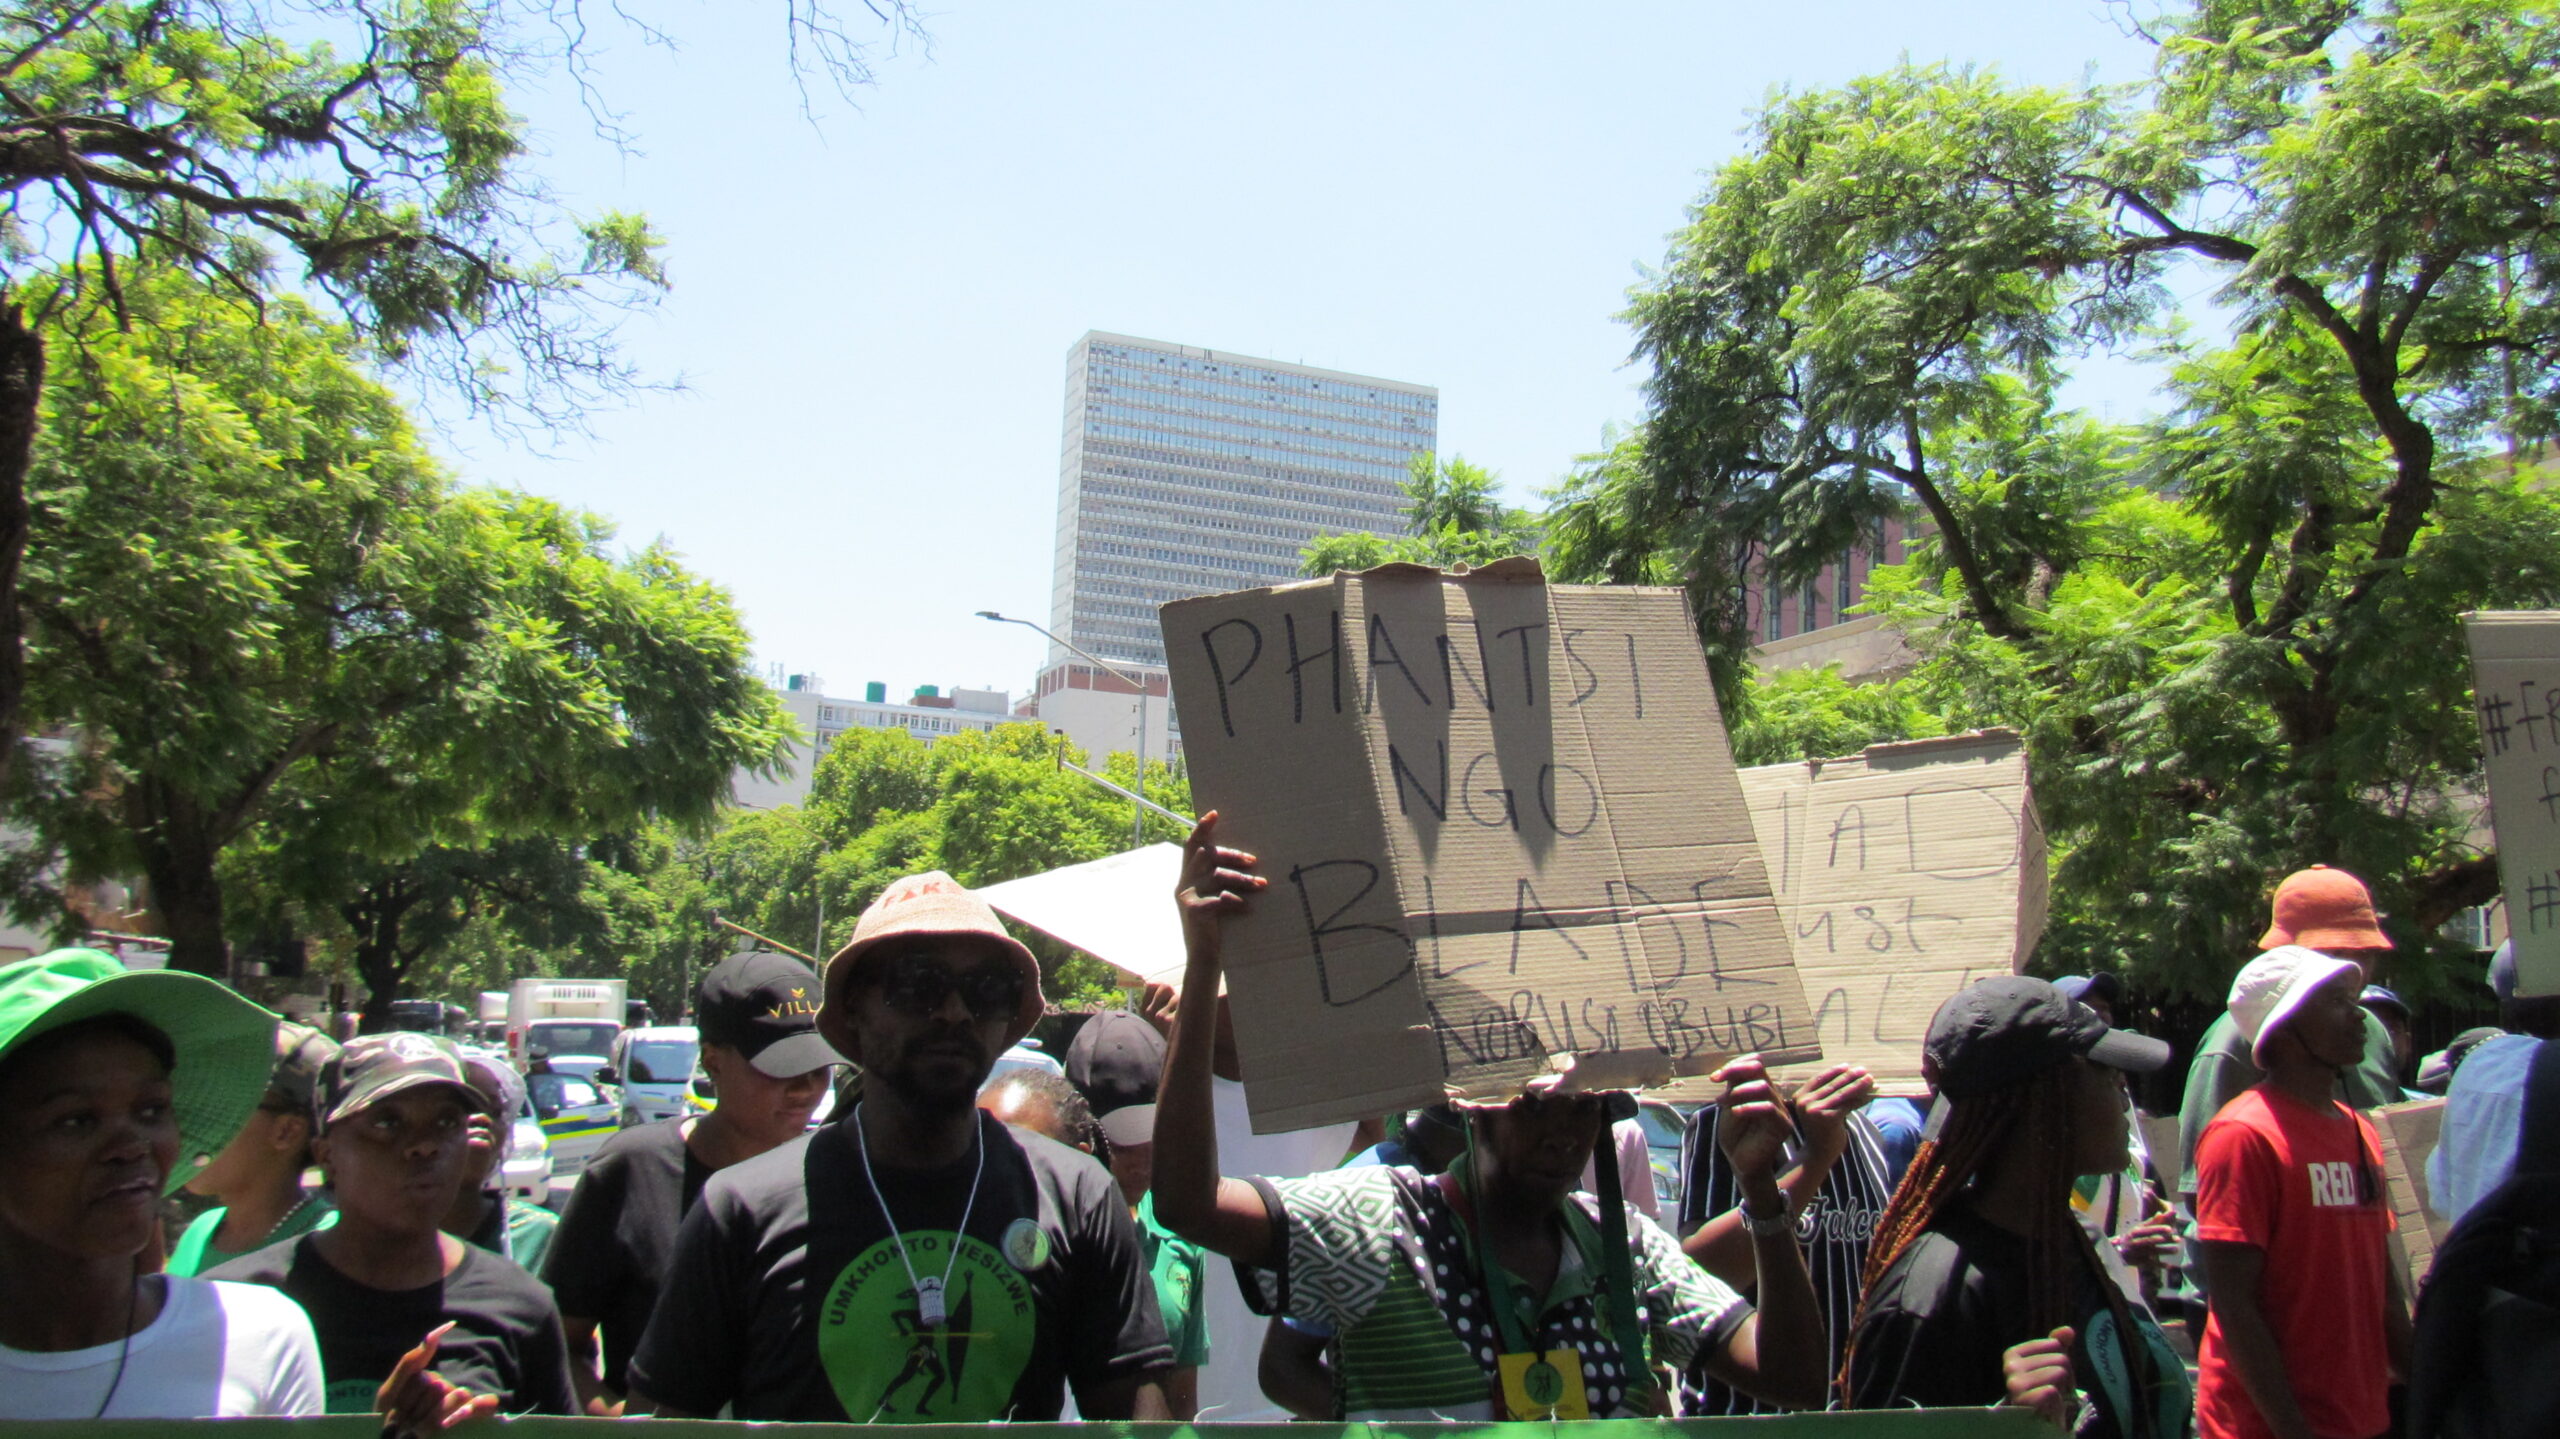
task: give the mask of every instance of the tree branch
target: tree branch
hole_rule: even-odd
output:
[[[2028,635],[2006,612],[1994,593],[1955,512],[1927,470],[1920,424],[1916,410],[1906,406],[1901,416],[1907,464],[1897,475],[1914,490],[1933,519],[1951,565],[1956,569],[1979,622],[1989,634],[2011,641],[2023,641]]]
[[[0,79],[12,75],[30,60],[59,41],[90,18],[106,4],[108,0],[88,0],[58,23],[0,62]]]

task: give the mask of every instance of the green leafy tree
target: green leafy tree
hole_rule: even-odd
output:
[[[264,324],[179,276],[127,279],[128,329],[100,305],[69,310],[68,356],[48,383],[49,430],[33,475],[38,545],[27,577],[32,715],[78,740],[23,788],[43,846],[14,866],[23,882],[58,852],[71,876],[142,873],[178,967],[219,973],[226,957],[222,854],[255,831],[267,880],[320,912],[344,903],[350,872],[535,834],[567,839],[624,829],[650,815],[707,823],[737,767],[774,765],[791,722],[745,667],[747,639],[724,593],[686,572],[660,547],[616,558],[603,522],[530,497],[453,490],[430,462],[394,399],[355,364],[349,335],[279,299]]]
[[[1406,482],[1408,534],[1391,538],[1361,533],[1319,535],[1302,549],[1300,573],[1314,577],[1402,562],[1448,567],[1463,563],[1474,567],[1515,555],[1538,553],[1542,525],[1536,514],[1501,503],[1498,476],[1455,455],[1444,461],[1427,453],[1414,455]]]
[[[1716,172],[1663,272],[1632,297],[1638,354],[1653,367],[1641,443],[1578,476],[1555,519],[1560,570],[1586,578],[1681,577],[1728,690],[1748,652],[1739,599],[1747,582],[1801,583],[1885,514],[1915,513],[1933,533],[1878,605],[1909,629],[1949,723],[2009,722],[2030,734],[2047,827],[2064,850],[2050,951],[2058,960],[2158,966],[2203,993],[2245,946],[2270,876],[2307,861],[2342,863],[2376,881],[2386,908],[2417,933],[2494,893],[2494,870],[2451,800],[2477,780],[2456,616],[2465,608],[2551,602],[2555,530],[2548,500],[2504,481],[2496,451],[2549,435],[2558,347],[2548,131],[2560,35],[2543,6],[2504,0],[2410,0],[2396,4],[2196,0],[2159,22],[2156,77],[2132,92],[2018,87],[1976,70],[1908,66],[1837,89],[1778,97],[1756,121],[1747,153]],[[2174,322],[2170,264],[2214,274],[2241,319],[2235,342],[2180,353],[2170,420],[2133,437],[2054,410],[2049,399],[2075,356],[2152,339]]]
[[[1748,766],[1854,755],[1873,744],[1944,734],[1944,723],[1932,713],[1913,686],[1894,680],[1856,684],[1844,678],[1836,666],[1775,670],[1764,675],[1746,691],[1748,702],[1739,713],[1727,715],[1735,763]]]
[[[610,315],[663,287],[657,239],[638,215],[569,215],[526,170],[531,138],[506,102],[506,86],[538,72],[565,70],[618,138],[594,87],[584,39],[604,8],[579,0],[308,0],[286,8],[249,0],[15,0],[0,9],[0,192],[9,196],[0,244],[0,781],[15,760],[23,686],[18,587],[29,522],[26,490],[58,307],[97,301],[125,322],[143,318],[128,304],[138,270],[180,267],[229,292],[248,311],[295,296],[323,305],[363,333],[379,360],[403,365],[464,401],[542,423],[565,423],[633,378],[615,351]],[[795,68],[847,89],[868,79],[865,54],[825,0],[786,0],[781,11]],[[902,0],[868,5],[894,34],[921,34]],[[611,15],[653,37],[645,18],[617,4]]]
[[[1129,846],[1129,803],[1058,763],[1085,763],[1081,750],[1059,746],[1038,724],[1010,724],[924,743],[902,730],[848,732],[835,742],[816,768],[807,822],[814,832],[830,836],[814,885],[826,898],[828,947],[839,947],[849,939],[860,911],[896,878],[928,869],[941,869],[975,888],[1116,854]],[[1112,990],[1108,969],[1035,933],[1023,935],[1043,964],[1046,991],[1059,1003],[1089,1002]],[[1144,794],[1175,813],[1189,812],[1188,784],[1161,761],[1147,766]],[[1100,773],[1124,787],[1137,788],[1134,756],[1113,755]],[[1181,837],[1175,824],[1150,814],[1148,842]],[[814,901],[802,900],[787,912],[804,927],[814,916]]]

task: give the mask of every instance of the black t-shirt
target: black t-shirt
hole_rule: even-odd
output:
[[[659,1306],[628,1372],[634,1395],[705,1417],[730,1405],[737,1420],[973,1423],[1057,1418],[1066,1381],[1084,1402],[1101,1386],[1170,1365],[1172,1356],[1126,1204],[1106,1169],[1085,1154],[982,1117],[983,1177],[955,1260],[951,1231],[968,1205],[978,1156],[925,1172],[874,1166],[907,1248],[903,1260],[864,1174],[851,1122],[840,1122],[715,1175],[683,1225]],[[928,1284],[944,1280],[947,1323],[940,1331],[925,1328],[907,1264]]]
[[[2041,1334],[2030,1318],[2028,1240],[1958,1207],[1943,1212],[1879,1279],[1855,1335],[1848,1396],[1852,1408],[1977,1407],[2005,1400],[2004,1351]],[[2085,1263],[2076,1267],[2071,1323],[2077,1334],[2072,1359],[2078,1386],[2087,1399],[2076,1430],[2081,1439],[2126,1439],[2137,1434],[2137,1390],[2148,1393],[2156,1439],[2173,1439],[2188,1432],[2192,1406],[2185,1370],[2145,1307],[2126,1301],[2136,1332],[2132,1345],[2124,1344],[2101,1282]],[[2147,1357],[2137,1382],[2127,1357],[2127,1349]]]
[[[513,1263],[476,1246],[464,1245],[461,1263],[439,1282],[408,1291],[387,1291],[356,1283],[329,1264],[315,1248],[315,1236],[307,1235],[258,1250],[219,1266],[204,1277],[276,1287],[303,1306],[318,1336],[329,1412],[371,1412],[378,1388],[402,1355],[448,1319],[456,1326],[440,1342],[432,1369],[444,1379],[474,1393],[500,1395],[504,1414],[577,1414],[558,1312],[542,1283]]]
[[[1890,1201],[1893,1184],[1878,1129],[1864,1114],[1850,1115],[1848,1143],[1798,1220],[1797,1236],[1806,1259],[1831,1351],[1827,1372],[1836,1373],[1860,1299],[1863,1273],[1873,1235]],[[1716,1140],[1719,1107],[1711,1103],[1698,1109],[1685,1136],[1681,1162],[1682,1186],[1678,1233],[1684,1237],[1740,1202],[1737,1182]],[[1782,1413],[1784,1409],[1728,1387],[1709,1375],[1701,1361],[1684,1378],[1685,1414],[1701,1417]],[[1781,1161],[1781,1173],[1801,1162],[1801,1147],[1791,1140]]]
[[[551,1240],[542,1270],[563,1314],[595,1319],[600,1326],[604,1384],[617,1393],[628,1392],[627,1367],[654,1310],[680,1226],[713,1171],[692,1153],[684,1141],[684,1119],[666,1120],[621,1131],[599,1148],[578,1180]]]

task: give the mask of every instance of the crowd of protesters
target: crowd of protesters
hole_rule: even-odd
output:
[[[1331,1130],[1285,1165],[1233,1120],[1242,1076],[1221,976],[1223,927],[1264,888],[1257,858],[1219,844],[1211,815],[1186,844],[1178,904],[1188,959],[1182,985],[1081,1025],[1059,1071],[998,1065],[1044,1015],[1038,963],[981,898],[938,872],[892,883],[820,973],[777,953],[737,954],[702,977],[693,1006],[715,1108],[621,1132],[595,1157],[557,1217],[490,1184],[522,1081],[495,1059],[416,1033],[332,1041],[206,980],[70,950],[0,968],[0,1417],[70,1419],[378,1414],[399,1439],[498,1414],[876,1422],[1266,1418],[1473,1422],[2014,1405],[2098,1439],[2329,1439],[2550,1432],[2560,1392],[2533,1273],[2560,1217],[2560,999],[2520,998],[2511,950],[2490,966],[2502,1021],[2419,1063],[2365,886],[2326,866],[2288,876],[2190,1064],[2174,1155],[2143,1144],[2128,1079],[2165,1068],[2170,1046],[2114,1025],[2126,992],[2114,975],[1980,980],[1937,1011],[1918,1055],[1929,1093],[1879,1097],[1866,1070],[1836,1063],[1783,1087],[1750,1055],[1728,1060],[1686,1131],[1676,1209],[1661,1213],[1632,1096],[1550,1081],[1492,1099],[1453,1099],[1368,1131]],[[2427,1090],[2447,1096],[2426,1188],[2453,1228],[2422,1301],[2408,1293],[2373,1109]],[[172,1237],[162,1199],[179,1186],[214,1204]]]

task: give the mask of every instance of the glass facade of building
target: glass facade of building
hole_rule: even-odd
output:
[[[1428,387],[1095,332],[1083,337],[1069,353],[1050,629],[1108,660],[1154,666],[1164,662],[1156,609],[1172,599],[1282,582],[1295,577],[1302,547],[1318,534],[1361,531],[1393,536],[1403,531],[1404,482],[1412,455],[1436,449],[1437,391]]]

